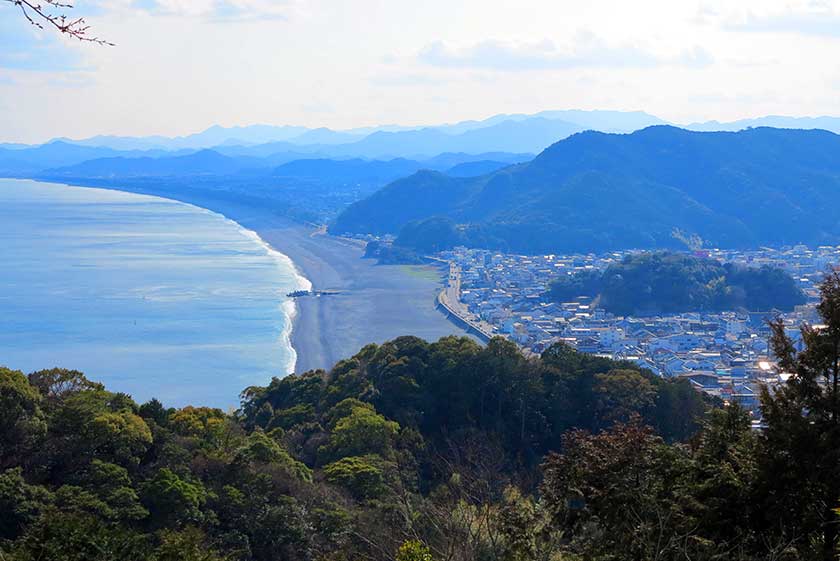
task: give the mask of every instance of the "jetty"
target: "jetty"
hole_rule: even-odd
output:
[[[286,294],[286,296],[292,298],[306,297],[310,297],[331,296],[341,294],[341,291],[335,290],[297,290]]]

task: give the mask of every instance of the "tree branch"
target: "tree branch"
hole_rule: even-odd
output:
[[[98,37],[92,37],[88,35],[90,27],[84,18],[68,19],[66,15],[55,10],[73,9],[72,3],[64,3],[59,0],[43,0],[39,3],[35,0],[0,0],[17,6],[30,24],[40,29],[45,29],[45,25],[56,29],[60,32],[81,41],[89,42],[107,46],[114,46],[114,44]]]

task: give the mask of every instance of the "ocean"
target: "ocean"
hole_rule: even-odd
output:
[[[75,187],[24,180],[0,179],[0,365],[28,372],[58,366],[81,371],[110,390],[128,393],[141,403],[155,396],[167,406],[206,405],[226,408],[239,406],[239,393],[248,386],[268,384],[272,376],[283,376],[294,369],[295,355],[289,341],[295,304],[285,294],[296,289],[309,287],[288,258],[270,249],[257,235],[222,216],[194,206],[157,197],[100,189]]]

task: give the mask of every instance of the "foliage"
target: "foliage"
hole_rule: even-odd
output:
[[[773,323],[773,342],[781,367],[793,374],[788,383],[762,395],[765,432],[756,433],[745,410],[705,399],[684,382],[661,379],[630,364],[585,354],[558,343],[539,356],[526,358],[511,342],[496,338],[483,348],[468,338],[447,337],[431,343],[410,336],[366,347],[329,370],[291,376],[244,390],[241,410],[230,414],[203,406],[168,409],[154,400],[141,406],[71,371],[53,370],[26,377],[17,371],[0,370],[5,468],[0,473],[0,556],[9,561],[44,559],[156,561],[414,560],[489,561],[723,560],[736,561],[833,559],[836,554],[840,431],[840,273],[827,277],[819,310],[826,327],[803,329],[804,350],[797,351],[779,322]]]
[[[28,525],[35,521],[50,502],[50,493],[44,488],[40,486],[27,484],[23,477],[21,468],[12,468],[0,474],[0,515],[0,540],[16,539]]]
[[[418,540],[410,540],[412,541],[407,541],[402,544],[396,554],[396,561],[433,561],[433,558],[428,547]]]
[[[371,241],[366,244],[364,258],[376,258],[379,264],[421,264],[424,262],[419,249],[415,249],[394,243],[387,243],[375,241]]]
[[[569,301],[581,296],[597,297],[599,305],[608,311],[619,315],[728,310],[743,308],[753,311],[789,310],[805,301],[804,295],[789,275],[780,269],[770,267],[752,268],[721,263],[711,259],[670,252],[629,254],[621,262],[612,264],[602,273],[589,270],[557,278],[549,287],[547,298],[556,301]]]
[[[201,521],[203,515],[201,508],[207,500],[206,491],[200,483],[184,480],[168,468],[161,468],[152,479],[142,485],[140,490],[143,502],[154,518],[163,526],[179,526],[186,523],[197,522]]]
[[[805,349],[797,352],[780,319],[771,323],[773,335],[771,342],[782,368],[793,375],[788,382],[772,393],[765,387],[762,391],[762,409],[768,426],[763,440],[765,454],[760,457],[759,468],[763,475],[762,480],[776,479],[779,485],[790,485],[797,491],[768,497],[762,504],[762,513],[771,519],[785,512],[797,512],[796,520],[791,523],[791,539],[801,536],[818,536],[821,543],[810,552],[808,543],[801,539],[796,540],[802,549],[814,558],[831,559],[835,556],[838,537],[838,520],[834,510],[840,497],[840,481],[835,477],[840,461],[840,272],[832,270],[821,285],[822,298],[817,308],[824,327],[804,326],[801,331]]]
[[[25,376],[20,372],[0,367],[0,468],[10,465],[31,447],[43,434],[46,428],[40,406],[41,397],[37,389],[29,385]]]
[[[684,246],[673,234],[678,229],[686,240],[705,240],[712,247],[754,247],[762,245],[835,244],[840,240],[840,207],[835,203],[840,177],[836,154],[840,148],[840,138],[828,131],[757,128],[737,132],[695,132],[668,126],[653,126],[624,136],[591,131],[575,134],[547,148],[530,162],[471,178],[455,178],[425,170],[396,181],[346,208],[329,228],[333,233],[392,234],[415,247],[440,247],[445,242],[530,254],[570,253],[640,248],[671,249]],[[450,220],[461,234],[456,239],[431,221]]]
[[[366,452],[370,452],[381,455],[388,455],[392,445],[393,440],[400,428],[398,423],[388,420],[370,407],[354,406],[347,415],[338,419],[333,428],[329,444],[323,449],[328,457],[339,458],[356,455]]]
[[[327,481],[344,487],[359,498],[374,498],[384,493],[384,476],[383,471],[379,466],[381,459],[373,454],[362,457],[354,456],[346,457],[325,466],[323,471]]]

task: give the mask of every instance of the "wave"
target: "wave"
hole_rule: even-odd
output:
[[[239,223],[221,213],[181,201],[174,201],[180,204],[186,205],[203,212],[218,216],[235,226],[246,236],[262,247],[267,253],[272,258],[284,269],[292,272],[295,281],[294,290],[312,290],[312,282],[305,277],[294,262],[286,255],[278,251],[260,237],[258,233],[245,227]],[[292,345],[291,338],[294,321],[298,311],[295,300],[283,295],[284,299],[279,306],[287,320],[280,335],[280,341],[289,351],[289,360],[286,366],[286,374],[294,374],[297,361],[297,352]]]

